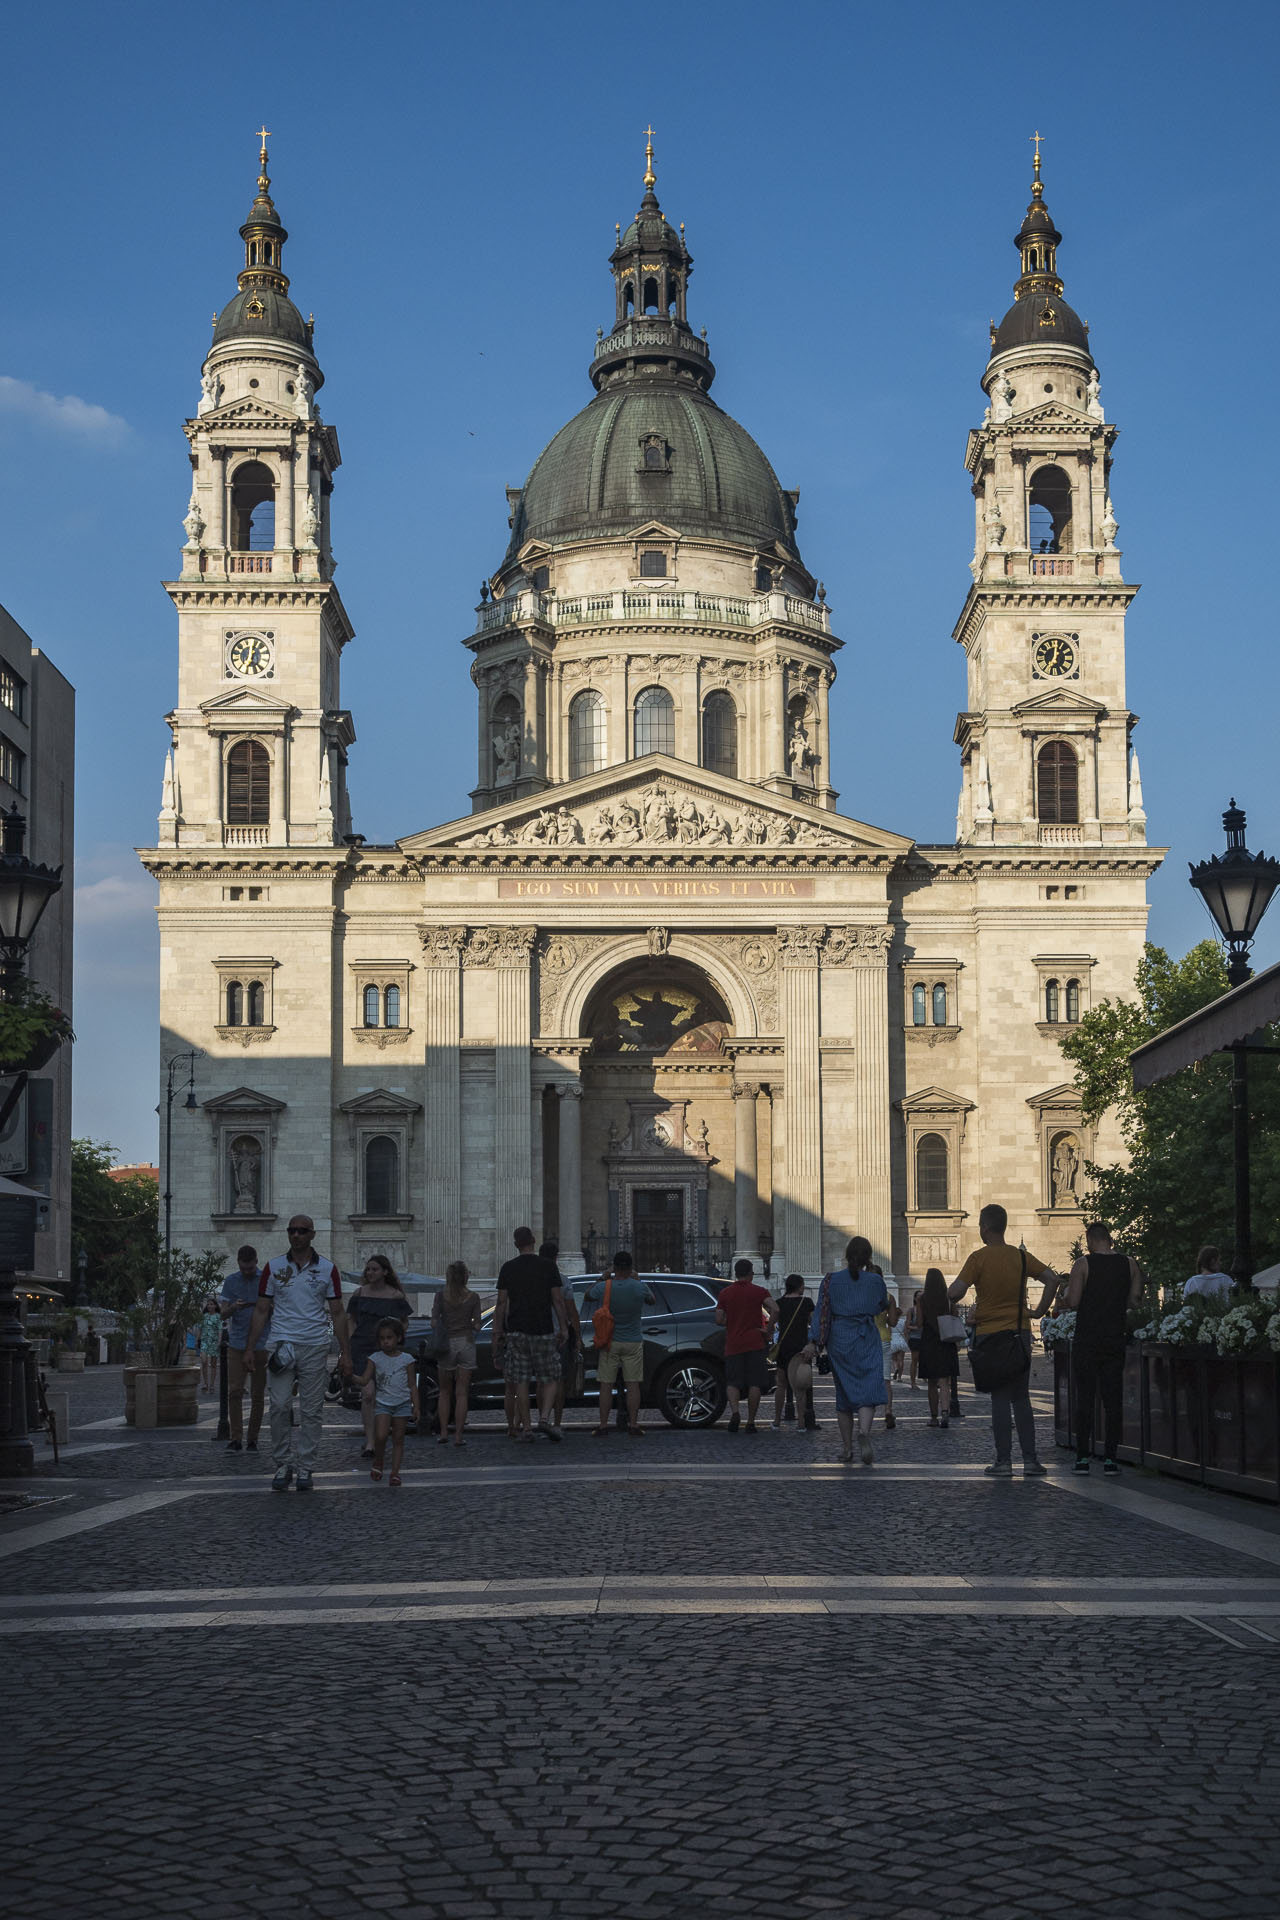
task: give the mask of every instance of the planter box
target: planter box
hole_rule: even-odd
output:
[[[157,1370],[157,1425],[194,1424],[199,1419],[198,1392],[200,1376],[200,1365],[181,1365]],[[135,1380],[140,1368],[126,1367],[123,1372],[125,1387],[125,1415],[127,1424],[134,1425],[136,1416]]]
[[[1124,1439],[1120,1457],[1189,1481],[1280,1503],[1280,1357],[1270,1355],[1222,1356],[1209,1346],[1179,1347],[1160,1342],[1143,1342],[1127,1349],[1124,1386]],[[1059,1446],[1074,1444],[1070,1349],[1054,1348],[1055,1431]],[[1100,1408],[1095,1418],[1095,1455],[1101,1430]]]
[[[71,1373],[83,1371],[86,1363],[86,1356],[84,1352],[76,1352],[60,1351],[57,1356],[56,1365],[57,1371]]]

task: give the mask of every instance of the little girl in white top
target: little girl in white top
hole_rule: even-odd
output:
[[[405,1353],[403,1346],[404,1330],[399,1321],[387,1318],[377,1328],[378,1347],[372,1354],[359,1383],[362,1387],[374,1382],[374,1461],[370,1477],[375,1481],[382,1480],[386,1443],[389,1436],[392,1442],[392,1459],[389,1486],[400,1487],[405,1433],[409,1417],[420,1420],[416,1356]]]

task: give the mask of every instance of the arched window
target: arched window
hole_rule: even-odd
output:
[[[384,1027],[389,1028],[398,1028],[400,1024],[401,994],[399,986],[389,985],[385,990],[383,998],[384,1016]]]
[[[919,1212],[945,1212],[948,1208],[948,1148],[944,1137],[935,1133],[921,1135],[916,1144],[916,1207]]]
[[[772,589],[773,583],[772,572],[768,565],[763,563],[757,563],[755,569],[755,589],[757,593],[769,593]]]
[[[656,314],[659,310],[659,292],[657,280],[653,278],[649,278],[644,282],[643,307],[646,314],[652,312]]]
[[[737,777],[737,716],[735,704],[730,694],[724,691],[713,691],[704,700],[702,719],[702,765],[709,770],[727,777]]]
[[[534,569],[532,576],[533,587],[538,591],[545,591],[549,589],[550,581],[550,572],[548,566],[541,566]]]
[[[602,768],[606,763],[606,707],[602,694],[596,690],[586,690],[574,696],[569,709],[569,779],[581,778]]]
[[[367,1140],[364,1153],[365,1189],[365,1210],[366,1214],[388,1216],[399,1210],[399,1149],[397,1141],[390,1136],[380,1135]]]
[[[246,1024],[251,1027],[259,1027],[264,1025],[265,1007],[265,991],[262,981],[252,981],[248,983],[246,995],[247,1017]]]
[[[228,824],[267,825],[270,817],[270,759],[265,747],[255,741],[239,741],[232,746],[227,757],[227,771],[226,816]]]
[[[1078,979],[1069,979],[1066,984],[1065,1001],[1065,1018],[1067,1023],[1072,1024],[1078,1023],[1080,1019],[1080,983]]]
[[[1059,982],[1055,979],[1049,979],[1045,985],[1045,1011],[1044,1015],[1046,1022],[1056,1024],[1060,1017],[1060,991]]]
[[[363,991],[363,1025],[367,1028],[378,1027],[380,1017],[380,992],[376,985],[370,984]]]
[[[642,577],[662,579],[667,577],[667,557],[665,552],[657,550],[644,550],[640,556],[640,573]],[[646,462],[650,453],[657,453],[658,449],[646,448]]]
[[[1037,759],[1037,811],[1039,822],[1049,824],[1077,823],[1079,819],[1078,764],[1074,750],[1066,741],[1050,741],[1040,749]]]
[[[945,984],[939,983],[932,988],[932,1021],[935,1026],[944,1026],[948,1025],[947,1014],[947,992]]]
[[[271,550],[275,544],[275,481],[270,469],[262,462],[251,461],[234,470],[231,492],[231,547],[239,551]]]
[[[237,981],[230,981],[226,987],[226,1025],[237,1026],[243,1023],[243,991],[241,983]]]
[[[646,469],[660,471],[665,470],[666,464],[662,447],[652,441],[645,444],[643,451],[643,465]],[[664,567],[661,572],[666,573]]]
[[[634,712],[634,755],[638,757],[657,752],[673,755],[675,744],[674,704],[671,694],[661,687],[648,687],[636,697]]]
[[[923,983],[916,983],[912,989],[912,1025],[923,1028],[927,1023],[927,998],[926,989]]]
[[[625,315],[631,315],[635,304],[633,283],[629,281],[624,286],[623,294]]]
[[[1032,553],[1064,553],[1072,550],[1072,503],[1071,482],[1065,471],[1056,466],[1046,466],[1037,470],[1030,479],[1028,517],[1029,543]]]

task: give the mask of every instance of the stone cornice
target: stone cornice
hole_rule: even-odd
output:
[[[1163,862],[1169,849],[1161,847],[1101,846],[1054,848],[929,845],[918,844],[895,866],[893,881],[970,881],[990,876],[1067,877],[1072,879],[1150,876]]]
[[[971,646],[985,621],[987,610],[1016,611],[1052,610],[1054,614],[1106,610],[1113,606],[1124,612],[1140,590],[1139,584],[1117,580],[1088,581],[1038,578],[1019,581],[1009,580],[971,585],[952,636],[960,645]]]

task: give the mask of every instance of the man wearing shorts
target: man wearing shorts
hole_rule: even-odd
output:
[[[754,1270],[750,1259],[742,1258],[735,1262],[733,1283],[719,1294],[715,1316],[718,1323],[726,1327],[725,1350],[726,1383],[730,1413],[728,1432],[737,1433],[740,1425],[740,1396],[745,1389],[747,1396],[747,1434],[756,1433],[756,1415],[768,1375],[764,1349],[777,1316],[777,1304],[768,1290],[754,1283]]]
[[[642,1312],[645,1305],[657,1305],[653,1291],[635,1274],[632,1255],[624,1250],[613,1256],[611,1280],[600,1279],[584,1295],[589,1314],[605,1304],[606,1286],[609,1293],[608,1305],[614,1320],[613,1339],[608,1347],[596,1350],[596,1371],[600,1389],[598,1425],[593,1429],[594,1437],[608,1437],[609,1414],[614,1384],[621,1374],[627,1402],[628,1432],[634,1437],[644,1437],[639,1421],[643,1376],[643,1345]]]
[[[505,1379],[515,1390],[517,1423],[523,1440],[535,1439],[530,1423],[529,1382],[536,1383],[539,1413],[539,1432],[558,1443],[563,1435],[549,1418],[562,1371],[561,1352],[566,1339],[567,1325],[558,1267],[534,1253],[535,1235],[525,1226],[515,1231],[516,1256],[503,1264],[498,1277],[498,1297],[492,1326],[493,1354],[502,1361]]]

